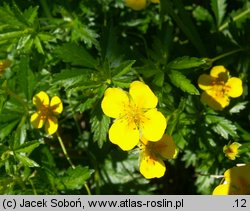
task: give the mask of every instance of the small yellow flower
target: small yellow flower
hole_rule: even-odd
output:
[[[147,139],[152,141],[156,141],[160,140],[165,130],[167,122],[165,118],[161,112],[157,111],[156,107],[158,102],[158,99],[147,85],[142,82],[138,81],[133,81],[130,85],[129,93],[124,91],[119,88],[108,88],[105,92],[101,105],[103,112],[108,116],[116,119],[112,125],[109,130],[109,138],[111,142],[119,146],[123,150],[130,150],[136,146],[139,142],[139,139],[143,136]]]
[[[125,2],[126,6],[127,6],[134,10],[138,10],[137,11],[145,9],[147,5],[147,0],[125,0]]]
[[[216,110],[221,110],[227,106],[229,105],[229,97],[235,98],[241,96],[243,92],[242,82],[241,79],[234,77],[229,77],[229,73],[227,69],[226,70],[224,66],[216,66],[211,69],[210,75],[204,74],[201,75],[198,80],[198,84],[200,88],[204,91],[201,96],[201,101],[205,104],[209,105],[212,108]]]
[[[141,147],[140,164],[139,169],[141,173],[144,177],[148,179],[155,178],[159,178],[163,176],[164,176],[166,169],[163,159],[171,159],[176,157],[177,153],[177,149],[175,144],[171,136],[168,136],[164,134],[161,140],[160,140],[156,142],[151,142],[146,139],[142,136],[141,142],[140,149]]]
[[[235,158],[236,158],[238,154],[238,150],[241,145],[242,144],[237,143],[239,142],[235,142],[229,145],[225,145],[223,148],[223,152],[225,153],[225,157],[226,156],[231,160],[235,160]]]
[[[55,133],[57,131],[58,125],[57,117],[56,116],[63,112],[63,106],[61,100],[58,96],[54,96],[51,100],[50,102],[49,97],[45,92],[41,91],[33,97],[33,104],[36,106],[37,110],[31,117],[30,119],[31,123],[34,128],[42,128],[44,124],[45,126],[45,131],[46,133],[51,135]]]
[[[213,195],[249,195],[250,193],[250,164],[245,164],[247,165],[234,167],[232,168],[227,170],[224,174],[224,183],[216,187],[213,192]]]

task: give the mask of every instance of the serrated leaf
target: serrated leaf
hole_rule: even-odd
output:
[[[34,44],[36,48],[39,53],[44,54],[44,51],[40,40],[38,36],[36,36],[34,40]]]
[[[197,6],[193,11],[193,15],[197,20],[201,21],[205,21],[212,22],[213,20],[213,19],[211,15],[207,9],[203,7],[199,6]]]
[[[206,118],[206,122],[210,125],[211,125],[213,131],[222,136],[223,138],[228,139],[229,139],[229,135],[230,135],[235,138],[236,137],[238,137],[237,132],[237,128],[230,120],[226,119],[223,117],[211,115],[207,115]]]
[[[25,166],[30,167],[39,167],[39,163],[38,165],[34,160],[32,160],[29,158],[24,154],[22,154],[16,153],[15,155],[20,162]]]
[[[57,188],[60,190],[77,190],[82,188],[86,181],[91,175],[93,171],[91,170],[87,167],[77,166],[75,169],[69,168],[62,177],[59,177],[56,182],[57,184]]]
[[[221,24],[223,20],[224,16],[226,12],[226,7],[227,5],[226,0],[211,0],[211,7],[215,16],[217,24],[217,26],[218,28]]]
[[[206,58],[200,58],[184,56],[185,57],[180,57],[174,60],[167,65],[167,68],[170,69],[179,70],[186,69],[195,68],[206,65],[209,66],[210,64],[209,60]]]
[[[239,113],[240,111],[245,109],[247,104],[250,102],[246,101],[245,102],[241,102],[237,104],[229,110],[229,112],[230,114]]]
[[[135,62],[135,60],[128,60],[130,61],[126,61],[120,64],[119,66],[112,70],[113,74],[112,72],[113,78],[117,78],[125,74],[130,71],[132,66]]]
[[[53,82],[56,83],[62,83],[63,86],[67,88],[74,86],[79,83],[83,84],[83,82],[89,83],[90,81],[90,73],[93,72],[92,70],[88,69],[78,69],[74,68],[76,69],[63,70],[59,73],[54,75],[54,79]]]
[[[20,91],[24,93],[25,95],[27,100],[29,100],[32,98],[33,90],[33,89],[35,85],[35,78],[32,71],[31,70],[29,66],[29,59],[27,56],[23,56],[21,59],[19,66],[18,79],[19,85],[20,87]]]
[[[13,150],[17,153],[21,153],[19,152],[26,153],[30,153],[41,144],[41,142],[37,140],[32,141],[26,142],[17,148]]]
[[[39,8],[38,6],[34,7],[30,6],[29,8],[24,11],[23,15],[27,21],[28,23],[32,24],[34,23],[36,19],[38,14],[38,10]]]
[[[77,45],[73,43],[67,43],[59,47],[55,50],[56,55],[65,62],[71,63],[73,65],[78,65],[86,67],[93,68],[97,65],[97,61],[82,47],[80,47]]]
[[[90,121],[91,125],[91,131],[92,131],[94,135],[93,138],[95,142],[97,142],[99,147],[101,148],[104,142],[106,141],[109,127],[110,122],[110,118],[104,115],[100,110],[98,111],[94,110],[96,111],[92,114],[92,117]]]
[[[171,74],[170,72],[169,77],[171,81],[175,86],[179,88],[183,91],[193,95],[199,95],[199,92],[196,88],[187,77],[180,73],[181,72],[175,71],[171,71]]]

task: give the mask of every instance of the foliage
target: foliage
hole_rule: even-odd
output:
[[[226,169],[231,168],[238,163],[249,163],[250,151],[249,76],[250,60],[250,5],[248,0],[229,1],[225,0],[196,1],[170,0],[161,0],[160,4],[150,4],[143,10],[135,11],[124,5],[124,0],[89,0],[73,1],[69,0],[48,2],[48,0],[32,1],[15,0],[11,1],[2,0],[0,4],[0,170],[0,194],[91,194],[157,194],[212,194],[213,188],[221,182],[213,175],[223,175]],[[109,142],[108,131],[113,120],[103,114],[100,105],[107,87],[118,87],[127,89],[133,80],[143,80],[159,98],[158,109],[164,114],[168,121],[166,133],[172,137],[179,150],[176,160],[168,161],[166,175],[160,179],[145,180],[138,169],[139,150],[135,149],[127,154]],[[229,70],[231,75],[240,78],[243,83],[243,95],[230,101],[230,105],[221,111],[215,111],[200,102],[200,91],[197,81],[201,74],[209,74],[211,67],[222,64]],[[41,91],[45,91],[50,97],[59,96],[63,103],[63,112],[58,118],[58,132],[50,137],[43,130],[32,128],[29,117],[36,111],[31,98]],[[228,159],[223,152],[223,147],[233,142],[240,142],[239,155],[235,160]]]

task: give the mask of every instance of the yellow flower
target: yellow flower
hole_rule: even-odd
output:
[[[103,112],[108,116],[116,119],[112,125],[109,130],[109,138],[111,142],[119,146],[123,150],[130,150],[136,146],[139,142],[139,139],[143,136],[147,139],[152,141],[156,141],[160,140],[165,130],[166,126],[166,120],[161,112],[157,111],[156,107],[158,102],[158,99],[147,85],[142,82],[138,81],[133,81],[130,85],[129,93],[124,91],[119,88],[108,88],[105,92],[104,97],[101,104]]]
[[[200,88],[204,91],[201,96],[201,101],[205,104],[209,105],[212,108],[216,110],[221,110],[227,106],[229,105],[229,97],[235,98],[241,96],[243,92],[242,82],[241,79],[234,77],[229,78],[229,74],[228,70],[226,70],[224,66],[216,66],[211,69],[210,75],[204,74],[201,75],[198,80],[198,84]]]
[[[146,139],[143,136],[141,140],[141,144],[140,149],[141,147],[140,164],[139,169],[141,173],[144,177],[148,179],[155,178],[159,178],[163,176],[164,176],[166,169],[163,159],[171,159],[176,157],[177,153],[177,151],[176,146],[171,136],[168,136],[164,134],[161,140],[160,140],[156,142],[151,142]]]
[[[133,10],[137,10],[138,11],[146,8],[147,4],[147,0],[125,0],[125,2],[126,6],[127,6],[133,9]]]
[[[51,100],[50,102],[49,97],[45,92],[41,91],[33,97],[33,104],[36,106],[37,110],[31,117],[30,119],[31,123],[34,128],[42,128],[45,123],[45,129],[46,133],[51,135],[55,133],[57,131],[58,125],[57,117],[56,116],[61,113],[62,113],[63,109],[63,106],[61,100],[58,96],[54,96]]]
[[[225,145],[223,148],[223,152],[225,153],[225,157],[226,156],[231,160],[235,160],[235,158],[236,158],[238,154],[238,150],[241,145],[242,144],[237,143],[239,142],[235,142],[229,145]]]
[[[219,185],[214,189],[213,194],[214,195],[249,195],[250,193],[250,164],[247,164],[243,166],[234,167],[230,169],[227,170],[224,174],[224,178],[225,180],[223,184]]]

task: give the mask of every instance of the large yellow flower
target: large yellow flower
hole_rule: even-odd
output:
[[[175,144],[171,136],[168,136],[164,134],[161,140],[160,140],[156,142],[151,142],[146,139],[142,136],[141,142],[140,149],[141,147],[140,165],[139,169],[141,173],[144,177],[148,179],[155,178],[159,178],[163,176],[164,176],[166,169],[163,159],[171,159],[176,157],[177,153],[177,149]]]
[[[160,140],[165,130],[167,122],[165,118],[161,112],[157,111],[156,107],[158,102],[158,98],[154,94],[147,85],[142,82],[138,81],[133,81],[130,86],[129,93],[124,91],[119,88],[108,88],[105,92],[104,97],[101,104],[103,112],[108,116],[116,119],[112,125],[109,131],[109,138],[111,142],[118,145],[121,149],[126,150],[130,150],[136,146],[139,142],[139,139],[143,136],[147,139],[152,141],[156,141]]]
[[[242,82],[241,79],[234,77],[229,77],[229,73],[227,69],[226,70],[224,66],[216,66],[211,69],[210,75],[204,74],[201,75],[198,80],[198,84],[200,88],[204,91],[201,96],[201,101],[205,104],[209,105],[212,108],[216,110],[221,110],[227,106],[229,105],[229,97],[235,98],[241,96],[243,92]]]
[[[33,103],[36,107],[38,111],[33,114],[32,115],[30,120],[33,127],[36,128],[42,128],[45,123],[45,129],[46,133],[51,135],[55,133],[57,131],[58,125],[57,117],[56,116],[61,113],[62,113],[63,109],[63,106],[61,100],[58,96],[54,96],[51,100],[50,102],[49,97],[45,92],[41,91],[33,97]]]
[[[240,144],[237,142],[233,142],[233,143],[229,145],[225,145],[223,148],[223,152],[225,153],[225,157],[226,156],[231,160],[235,160],[235,159],[238,155],[238,150],[241,145],[242,144]]]
[[[133,9],[133,10],[137,10],[138,11],[146,8],[147,4],[147,0],[125,0],[125,2],[126,6],[127,6]]]
[[[249,195],[250,193],[250,164],[247,164],[243,166],[234,167],[230,169],[227,170],[224,174],[224,179],[225,179],[223,184],[219,185],[214,189],[213,194],[214,195]]]

